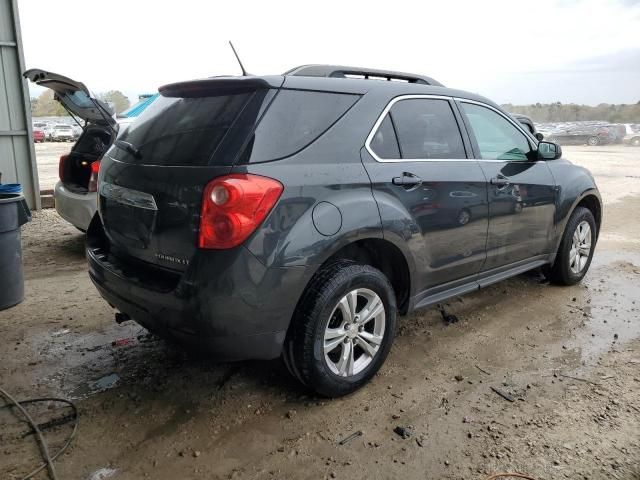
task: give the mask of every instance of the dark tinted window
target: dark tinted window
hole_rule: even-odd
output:
[[[451,107],[447,100],[431,99],[408,99],[397,102],[391,109],[391,114],[397,133],[403,159],[447,159],[466,158],[463,141]]]
[[[389,115],[386,115],[375,134],[370,143],[371,149],[375,152],[377,156],[383,159],[401,159],[397,138]]]
[[[207,165],[216,149],[233,123],[249,100],[254,96],[254,92],[206,97],[184,98],[174,98],[160,97],[143,112],[122,134],[118,139],[130,143],[140,150],[141,158],[135,157],[120,148],[112,147],[110,153],[114,158],[132,163],[141,163],[153,165]]]
[[[274,160],[292,155],[309,145],[333,125],[358,99],[359,95],[341,94],[325,92],[294,90],[281,90],[277,95],[257,127],[243,155],[243,161],[256,162]]]
[[[464,102],[460,103],[469,122],[479,148],[482,159],[505,160],[527,160],[527,155],[531,149],[530,145],[525,135],[503,116],[488,108],[478,105]]]

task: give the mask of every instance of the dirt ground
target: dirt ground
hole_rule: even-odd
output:
[[[114,312],[98,295],[86,274],[82,235],[50,210],[38,212],[23,230],[26,302],[0,313],[0,385],[20,399],[57,395],[76,401],[80,414],[79,431],[70,449],[55,462],[60,479],[290,479],[483,479],[494,472],[519,471],[537,479],[640,479],[640,189],[640,149],[611,146],[598,148],[566,147],[564,156],[593,170],[605,201],[604,225],[591,270],[580,285],[562,288],[547,284],[535,271],[449,302],[446,309],[460,320],[447,326],[434,308],[401,319],[396,342],[384,367],[367,387],[346,398],[331,400],[313,397],[289,377],[281,361],[222,364],[193,357],[149,335],[134,323],[114,324]],[[41,462],[35,439],[24,422],[5,408],[0,409],[0,479],[19,479]],[[39,424],[70,414],[59,403],[30,408]],[[71,433],[71,423],[44,429],[51,449],[54,453]],[[408,439],[393,432],[397,426],[410,428]],[[338,442],[361,430],[362,434],[341,446]],[[492,387],[506,394],[512,402],[497,394]]]

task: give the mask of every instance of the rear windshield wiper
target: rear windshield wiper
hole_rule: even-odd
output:
[[[114,144],[117,147],[124,150],[133,156],[138,159],[142,159],[142,155],[139,149],[130,143],[122,140],[116,140]]]

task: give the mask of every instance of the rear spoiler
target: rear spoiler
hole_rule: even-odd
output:
[[[253,76],[233,77],[225,76],[167,84],[158,89],[160,94],[165,97],[195,98],[199,97],[225,95],[248,92],[260,89],[275,88],[280,88],[284,81],[284,76],[273,76],[257,77]]]

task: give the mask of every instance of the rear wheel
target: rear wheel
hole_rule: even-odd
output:
[[[471,214],[469,210],[465,208],[466,209],[463,209],[459,212],[457,220],[458,224],[462,226],[468,224],[471,218]]]
[[[636,146],[640,146],[640,137],[635,137],[631,139],[631,145]]]
[[[573,212],[566,226],[556,259],[549,272],[550,280],[556,284],[571,285],[578,283],[584,277],[588,270],[593,256],[597,235],[595,220],[591,211],[583,207],[578,207]]]
[[[595,136],[592,136],[588,138],[587,143],[590,146],[597,146],[600,144],[600,140],[599,137]]]
[[[298,305],[285,343],[283,356],[285,363],[292,374],[305,385],[324,396],[337,397],[353,392],[369,381],[384,362],[393,342],[396,322],[396,308],[394,292],[386,276],[378,270],[368,265],[361,265],[348,261],[342,261],[326,267],[311,282]]]

